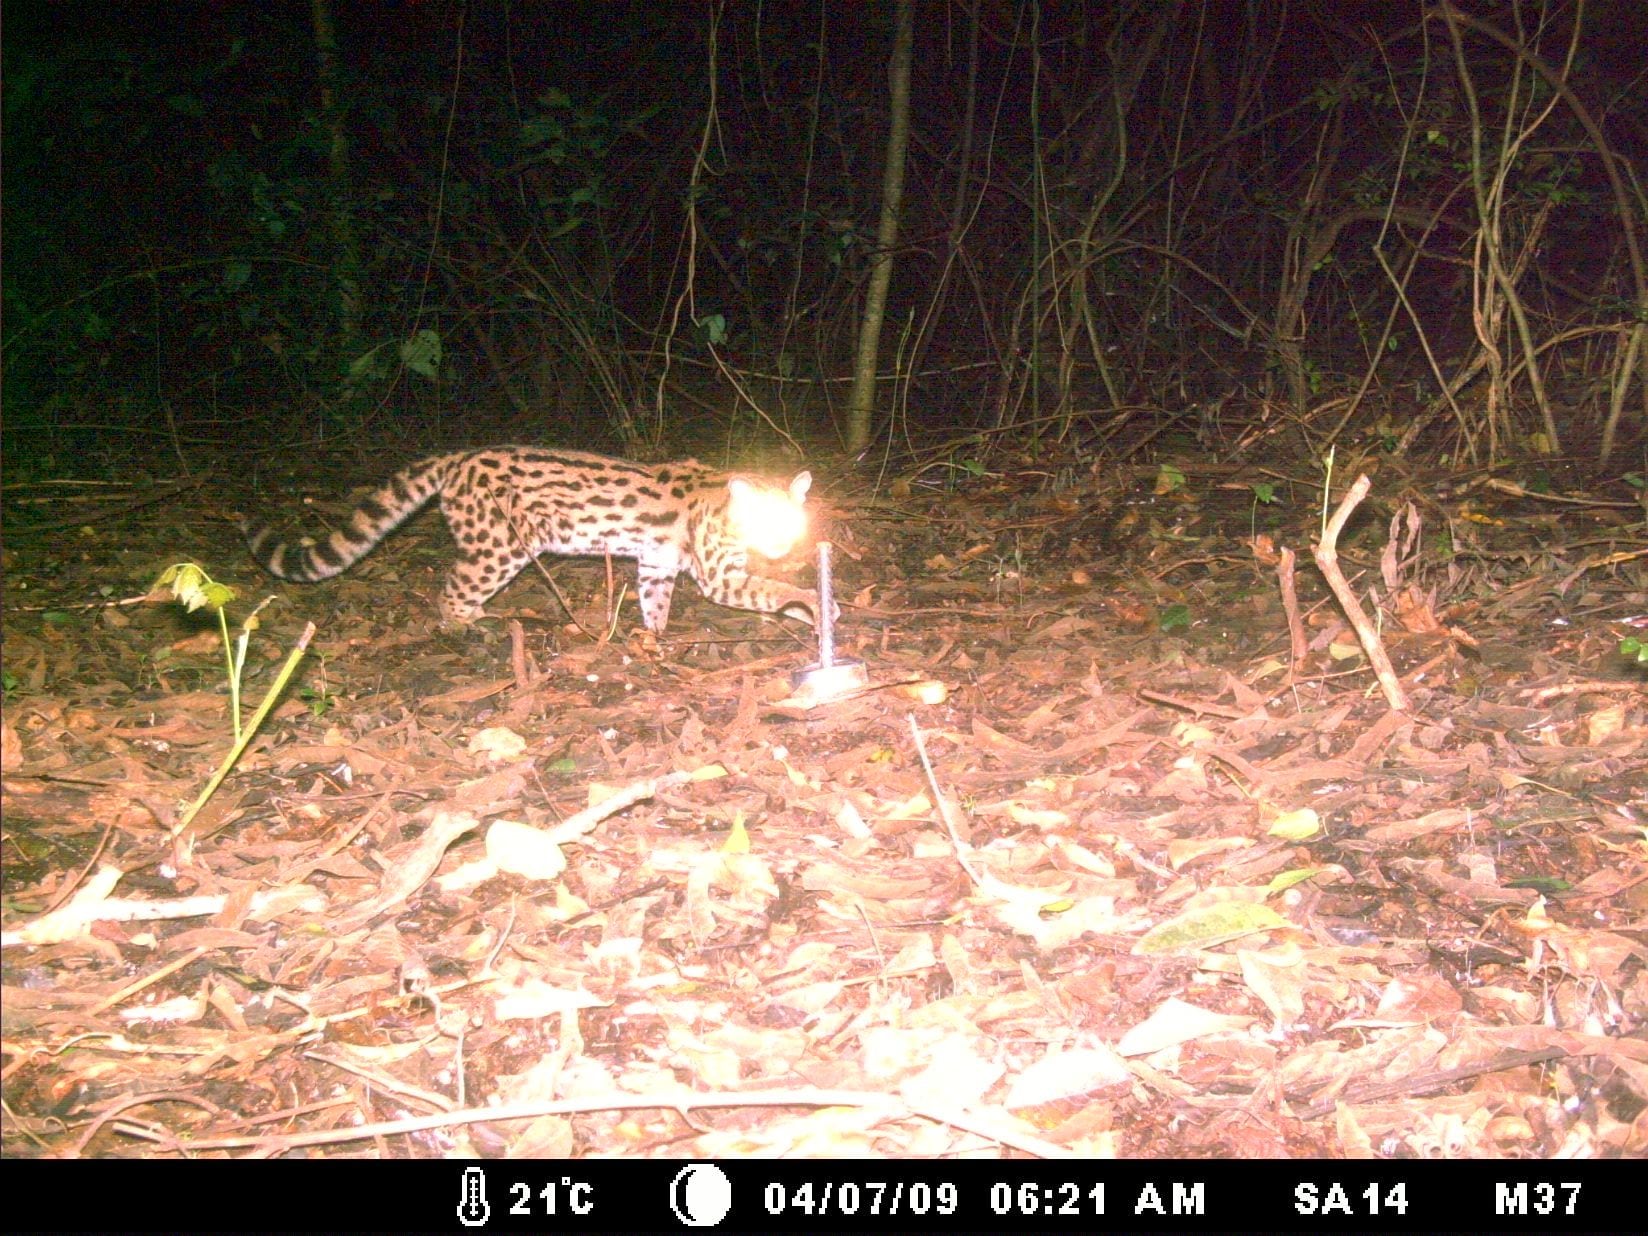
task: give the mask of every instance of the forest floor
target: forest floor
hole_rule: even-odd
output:
[[[794,696],[789,675],[817,654],[804,624],[715,607],[683,578],[667,635],[644,641],[629,589],[608,639],[608,578],[599,560],[546,561],[577,623],[531,567],[467,630],[440,629],[431,603],[451,554],[439,516],[424,514],[349,573],[320,585],[277,585],[246,558],[231,517],[195,492],[25,485],[8,489],[4,575],[4,1155],[11,1156],[776,1155],[1206,1157],[1644,1157],[1648,1138],[1648,682],[1618,645],[1648,632],[1648,527],[1626,487],[1538,491],[1527,469],[1440,483],[1385,462],[1339,547],[1340,565],[1378,625],[1408,707],[1393,710],[1308,552],[1321,527],[1320,476],[1243,467],[933,469],[895,487],[822,477],[819,526],[836,544],[840,653],[866,662],[871,688],[825,703]],[[248,646],[243,712],[258,704],[310,620],[317,629],[290,687],[203,809],[178,828],[234,742],[217,621],[148,590],[165,567],[187,559],[236,589],[230,631],[268,594]],[[1282,545],[1297,549],[1301,653],[1293,651],[1275,562]],[[349,508],[343,484],[316,508],[335,518]]]

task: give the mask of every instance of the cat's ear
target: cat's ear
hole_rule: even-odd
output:
[[[802,471],[791,480],[789,490],[791,498],[797,502],[803,501],[810,488],[812,480],[810,471]]]

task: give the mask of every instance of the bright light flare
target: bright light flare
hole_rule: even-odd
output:
[[[804,538],[807,528],[807,518],[804,501],[811,484],[811,473],[803,471],[791,480],[787,487],[740,477],[730,479],[729,520],[738,538],[745,544],[767,557],[775,559],[785,556]]]

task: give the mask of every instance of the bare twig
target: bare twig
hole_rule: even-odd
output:
[[[1410,708],[1407,697],[1385,651],[1378,631],[1361,606],[1339,567],[1337,559],[1337,539],[1350,515],[1366,496],[1371,486],[1370,478],[1365,474],[1358,477],[1328,521],[1318,545],[1313,549],[1313,557],[1357,635],[1359,641],[1373,668],[1387,702],[1395,710],[1405,712]]]
[[[935,805],[955,848],[958,861],[962,869],[975,886],[983,887],[983,881],[969,863],[967,856],[972,847],[962,839],[954,817],[954,810],[939,785],[925,746],[924,737],[913,714],[906,714],[918,755],[934,798]]]
[[[621,1092],[559,1100],[478,1107],[362,1125],[289,1133],[189,1139],[190,1152],[212,1149],[260,1148],[275,1154],[306,1146],[330,1145],[437,1129],[600,1111],[661,1109],[681,1112],[708,1108],[849,1107],[879,1113],[884,1120],[920,1118],[962,1129],[1038,1157],[1061,1159],[1073,1157],[1069,1149],[1024,1133],[1021,1127],[980,1112],[932,1108],[873,1091],[803,1087],[785,1091],[669,1093],[650,1096]],[[144,1136],[144,1131],[130,1129],[131,1136]],[[207,1106],[201,1099],[183,1098]],[[133,1104],[123,1102],[120,1111]]]
[[[1308,640],[1305,633],[1299,608],[1295,578],[1296,553],[1290,548],[1284,547],[1281,551],[1277,567],[1278,581],[1290,636],[1290,655],[1295,667],[1308,655]]]

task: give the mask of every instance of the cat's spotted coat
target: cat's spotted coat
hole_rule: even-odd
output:
[[[772,613],[799,606],[816,616],[817,593],[753,573],[747,567],[750,549],[773,559],[787,554],[805,535],[808,471],[785,481],[718,471],[692,460],[645,465],[583,452],[520,446],[502,446],[430,456],[398,472],[365,499],[339,530],[307,547],[278,537],[267,527],[243,525],[253,557],[276,577],[299,582],[321,581],[348,569],[436,494],[458,550],[440,596],[440,613],[449,622],[466,623],[482,615],[484,604],[540,553],[624,556],[637,560],[640,603],[645,627],[658,634],[666,628],[676,575],[686,570],[710,600],[732,607]]]

